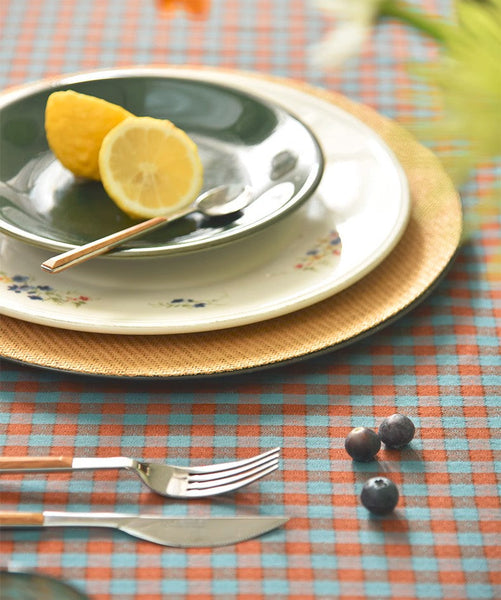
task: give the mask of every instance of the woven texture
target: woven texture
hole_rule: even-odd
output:
[[[314,353],[352,339],[383,323],[413,303],[428,290],[449,263],[457,248],[461,233],[461,208],[457,192],[435,156],[413,139],[404,129],[365,106],[350,101],[345,97],[288,81],[288,83],[325,99],[351,113],[378,132],[392,149],[404,168],[408,179],[412,200],[412,209],[410,221],[400,242],[388,258],[375,270],[357,284],[325,301],[283,317],[244,327],[201,334],[158,336],[118,336],[65,331],[5,318],[1,338],[4,356],[33,364],[72,371],[117,376],[179,376],[220,373],[268,365]]]
[[[402,243],[370,277],[389,313],[405,306],[413,307],[371,329],[384,316],[373,308],[374,296],[354,294],[359,284],[332,299],[273,323],[280,336],[266,334],[272,323],[225,332],[232,350],[212,344],[213,334],[200,335],[195,353],[178,354],[185,336],[168,336],[162,349],[157,338],[97,336],[64,333],[2,318],[2,351],[21,360],[59,368],[71,349],[74,363],[101,370],[108,363],[114,373],[126,374],[132,344],[139,344],[156,368],[186,373],[186,363],[213,365],[216,349],[230,365],[251,366],[244,333],[268,362],[333,344],[362,327],[359,341],[327,353],[267,369],[194,379],[113,379],[35,368],[3,359],[0,376],[0,455],[23,455],[128,456],[185,465],[243,458],[276,446],[282,446],[280,469],[240,492],[208,501],[168,501],[149,492],[131,473],[0,475],[1,506],[6,510],[124,511],[172,515],[287,514],[291,518],[285,528],[247,543],[214,549],[174,550],[139,541],[114,530],[67,529],[6,531],[0,533],[0,565],[50,574],[67,580],[95,600],[335,600],[498,600],[501,596],[500,442],[501,408],[499,344],[501,316],[499,221],[486,225],[458,249],[455,259],[430,294],[413,302],[440,274],[458,244],[458,202],[435,158],[394,125],[417,117],[432,121],[437,115],[433,94],[408,76],[408,62],[434,59],[434,45],[391,21],[382,25],[354,61],[343,72],[323,73],[310,68],[306,49],[328,29],[311,3],[301,0],[213,0],[205,19],[189,19],[180,11],[161,17],[153,0],[5,0],[0,3],[0,88],[75,71],[141,64],[177,64],[251,71],[259,76],[287,78],[289,85],[328,90],[329,100],[354,112],[393,144],[413,181],[413,217]],[[416,424],[416,438],[402,451],[380,450],[377,462],[354,463],[344,450],[344,437],[355,426],[377,427],[384,417],[396,411],[407,414]],[[398,485],[401,497],[394,515],[372,519],[358,499],[362,485],[371,475],[387,475]],[[484,197],[500,176],[499,167],[488,165],[478,169],[460,193],[466,208]],[[450,0],[423,0],[415,5],[432,14],[449,14]],[[337,316],[340,304],[353,307],[354,322]],[[388,261],[395,261],[390,284],[380,288],[377,279],[388,274]],[[433,172],[444,186],[443,205],[429,175]],[[409,277],[417,284],[399,295]]]

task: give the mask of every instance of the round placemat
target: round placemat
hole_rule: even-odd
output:
[[[64,330],[35,324],[3,316],[0,331],[0,344],[3,357],[36,366],[77,373],[119,377],[188,377],[230,373],[265,367],[311,355],[357,338],[390,320],[415,303],[438,278],[453,258],[460,242],[462,226],[461,203],[454,186],[435,155],[416,141],[405,129],[366,106],[358,104],[341,95],[289,80],[265,76],[267,80],[292,87],[321,98],[352,114],[378,133],[394,152],[407,175],[412,201],[410,221],[400,241],[388,257],[373,271],[348,289],[310,307],[281,317],[255,324],[211,332],[170,335],[113,335]],[[249,78],[262,76],[244,73]]]

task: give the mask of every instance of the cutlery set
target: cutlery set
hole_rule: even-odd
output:
[[[78,458],[69,456],[49,457],[0,457],[0,473],[55,472],[86,470],[123,469],[133,472],[153,491],[165,497],[184,499],[207,497],[233,491],[258,480],[278,468],[279,447],[251,458],[210,465],[181,467],[172,465],[147,462],[125,457],[97,458]],[[21,527],[59,527],[63,526],[80,527],[85,526],[114,528],[138,538],[166,546],[181,548],[196,547],[214,547],[232,544],[251,539],[268,532],[286,523],[289,519],[283,516],[171,517],[117,513],[83,513],[52,511],[44,511],[40,513],[0,511],[0,528]]]

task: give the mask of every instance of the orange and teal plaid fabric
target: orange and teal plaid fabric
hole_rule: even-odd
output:
[[[64,578],[95,600],[235,599],[450,600],[494,600],[501,597],[501,516],[499,496],[501,403],[500,338],[501,294],[498,220],[486,226],[462,246],[453,265],[433,292],[408,314],[349,347],[292,364],[227,377],[160,381],[93,378],[49,371],[5,361],[1,364],[0,445],[2,455],[128,456],[184,464],[243,458],[278,445],[284,449],[280,470],[231,496],[187,503],[154,496],[132,474],[111,472],[0,477],[1,508],[8,510],[38,511],[43,510],[154,512],[168,515],[250,513],[289,514],[288,526],[259,539],[221,549],[171,550],[104,529],[3,531],[0,542],[0,566],[31,570]],[[417,103],[406,64],[434,57],[434,45],[390,21],[379,28],[359,58],[342,72],[326,74],[312,69],[307,60],[307,49],[328,27],[308,0],[213,0],[202,15],[183,12],[183,2],[174,11],[159,11],[155,0],[4,0],[0,5],[0,88],[79,70],[141,64],[187,64],[218,66],[289,77],[342,93],[402,122],[435,116],[432,100]],[[381,450],[378,462],[357,465],[344,452],[344,438],[355,425],[374,427],[395,410],[413,418],[418,433],[409,447],[401,451]],[[375,474],[389,475],[400,488],[401,498],[395,514],[385,519],[371,518],[357,499],[364,481]],[[473,204],[500,175],[498,164],[479,170],[462,193],[465,204]],[[428,12],[447,14],[449,1],[427,0],[421,3]]]

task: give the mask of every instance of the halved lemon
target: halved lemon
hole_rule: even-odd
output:
[[[99,154],[99,168],[103,185],[107,193],[122,210],[133,218],[148,218],[167,215],[192,202],[200,192],[203,180],[203,168],[196,143],[183,131],[169,121],[147,117],[130,117],[113,128],[104,138]]]
[[[119,106],[96,97],[68,90],[53,92],[49,97],[46,104],[45,117],[45,129],[49,146],[60,162],[75,175],[96,180],[100,179],[98,160],[100,147],[105,136],[108,132],[125,119],[132,116],[130,112]]]

